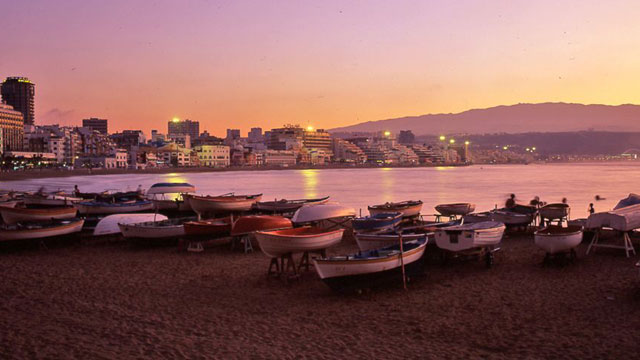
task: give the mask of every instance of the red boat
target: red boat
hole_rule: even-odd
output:
[[[230,217],[224,217],[226,218],[221,218],[198,221],[184,222],[184,230],[186,235],[213,235],[220,236],[229,234],[231,231],[231,221]]]
[[[232,236],[246,235],[258,231],[262,231],[286,229],[292,228],[292,223],[290,219],[281,216],[261,215],[253,215],[249,216],[243,216],[234,222],[231,232]]]

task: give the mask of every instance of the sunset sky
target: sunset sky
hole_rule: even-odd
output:
[[[503,104],[554,101],[613,104],[640,102],[640,3],[636,1],[282,1],[45,1],[5,1],[0,7],[3,24],[0,31],[0,77],[25,75],[36,83],[36,123],[78,124],[87,116],[109,118],[111,131],[126,129],[167,130],[166,122],[174,117],[196,119],[214,135],[224,135],[226,127],[247,130],[255,125],[267,129],[290,123],[326,128],[401,116],[460,111]]]

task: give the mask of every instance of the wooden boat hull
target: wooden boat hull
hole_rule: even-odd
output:
[[[448,216],[463,216],[472,213],[475,209],[475,204],[467,203],[456,203],[452,204],[443,204],[435,206],[436,211],[438,211],[441,215]]]
[[[435,231],[435,238],[436,244],[439,248],[450,251],[455,252],[467,250],[482,247],[494,246],[500,243],[505,229],[505,225],[500,223],[492,222],[479,223],[468,225],[455,226],[439,229]],[[486,228],[471,229],[475,225],[481,226],[486,223]]]
[[[481,222],[492,221],[491,213],[489,212],[483,212],[479,213],[474,213],[468,214],[463,216],[463,223],[469,224],[472,223],[477,223]]]
[[[316,205],[328,203],[329,197],[328,195],[327,197],[315,199],[304,199],[292,200],[288,201],[286,200],[262,202],[257,202],[254,204],[254,208],[261,211],[280,213],[289,213],[297,211],[301,207],[305,205]]]
[[[24,197],[24,203],[27,205],[55,206],[69,206],[84,200],[81,198],[75,197],[71,197],[56,195],[43,196],[35,195],[28,195]]]
[[[75,217],[78,211],[74,207],[54,208],[30,209],[32,208],[14,208],[0,207],[0,213],[5,223],[10,224],[23,221],[28,222],[42,222],[49,221],[53,219],[59,220],[66,219],[71,219]]]
[[[265,232],[260,231],[255,233],[255,235],[263,252],[268,256],[273,258],[282,256],[291,253],[297,253],[309,251],[318,251],[330,247],[339,243],[342,239],[344,229],[328,231],[319,228],[305,227],[300,228]],[[304,231],[305,229],[310,231]]]
[[[74,204],[80,214],[86,215],[101,214],[113,214],[132,213],[153,210],[153,202],[149,201],[136,201],[138,202],[126,203],[115,203],[111,204],[109,203],[87,202],[82,202]]]
[[[354,231],[359,232],[379,232],[394,229],[399,225],[403,217],[401,213],[382,213],[373,216],[358,218],[352,220],[352,227]]]
[[[395,245],[399,243],[400,239],[399,235],[389,235],[367,234],[355,234],[356,241],[359,249],[363,251],[373,250]],[[427,240],[428,234],[424,233],[412,233],[408,234],[402,234],[402,242],[408,242],[422,239]]]
[[[125,238],[151,239],[170,238],[177,238],[185,235],[184,227],[183,224],[175,224],[158,226],[158,222],[143,222],[145,223],[129,224],[118,224],[120,230]]]
[[[583,235],[582,227],[572,226],[566,228],[562,228],[558,226],[549,226],[535,232],[534,239],[535,244],[549,254],[553,254],[570,251],[576,247],[581,243]]]
[[[534,214],[525,214],[507,211],[497,210],[499,211],[491,211],[491,220],[497,222],[501,222],[508,226],[522,226],[530,224],[534,218]]]
[[[231,232],[231,236],[238,236],[253,233],[257,231],[266,231],[273,230],[288,229],[293,227],[291,220],[282,216],[260,215],[252,215],[250,216],[242,216],[234,223]]]
[[[231,230],[231,219],[228,217],[224,218],[214,219],[199,221],[195,221],[185,222],[184,225],[185,234],[189,236],[220,236],[230,234]]]
[[[214,213],[242,212],[251,210],[252,206],[261,199],[262,195],[242,196],[222,196],[212,197],[190,196],[188,197],[188,201],[193,211],[199,214]]]
[[[59,225],[46,227],[28,229],[30,228],[16,229],[0,229],[0,241],[30,240],[31,239],[40,239],[69,234],[81,231],[85,220],[80,219],[73,221],[65,221],[60,223]]]
[[[18,203],[18,201],[11,200],[9,201],[4,201],[0,202],[0,207],[2,207],[15,208]]]
[[[415,241],[413,246],[408,243],[403,244],[412,249],[407,249],[401,254],[399,250],[399,244],[374,251],[371,257],[360,257],[356,255],[348,256],[339,256],[313,260],[314,266],[320,278],[331,288],[338,291],[350,290],[362,287],[373,287],[380,284],[383,279],[391,275],[400,275],[402,263],[410,274],[415,268],[412,264],[418,265],[418,261],[423,257],[426,247],[426,240],[422,241]],[[401,276],[396,276],[397,283],[401,283]]]
[[[406,201],[408,202],[392,203],[388,203],[379,205],[369,206],[368,209],[371,216],[382,213],[397,212],[401,212],[404,218],[415,217],[419,216],[423,205],[422,201]]]
[[[179,201],[164,199],[152,199],[154,209],[161,211],[172,211],[185,212],[192,211],[189,201]]]

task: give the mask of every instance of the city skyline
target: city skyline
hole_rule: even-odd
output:
[[[24,75],[36,83],[36,124],[78,125],[86,117],[108,118],[114,132],[130,128],[133,122],[148,134],[151,129],[162,130],[173,117],[196,120],[213,135],[222,136],[227,128],[240,128],[244,134],[254,126],[273,128],[288,123],[328,128],[403,116],[453,112],[526,102],[556,101],[611,104],[640,103],[640,73],[635,66],[639,58],[640,27],[635,23],[640,4],[620,0],[605,4],[594,2],[520,2],[388,3],[344,4],[338,2],[285,4],[200,2],[184,6],[161,1],[151,10],[142,2],[130,4],[119,2],[89,6],[79,0],[53,4],[46,2],[17,2],[5,6],[5,45],[13,51],[0,52],[1,78]]]

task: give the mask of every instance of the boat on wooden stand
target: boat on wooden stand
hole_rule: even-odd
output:
[[[251,240],[253,234],[258,231],[267,231],[276,230],[291,229],[293,225],[290,219],[281,216],[267,215],[250,215],[248,216],[240,216],[233,224],[231,232],[232,239],[232,251],[239,242],[243,244],[245,253],[253,251]]]
[[[168,220],[144,222],[140,223],[126,224],[119,223],[118,225],[122,233],[125,238],[140,239],[167,239],[174,238],[176,239],[185,235],[184,226],[185,219],[168,219]]]
[[[229,235],[231,231],[232,225],[230,217],[225,217],[223,218],[219,218],[196,221],[189,221],[184,223],[185,234],[189,236],[195,236],[212,237]]]
[[[410,274],[419,271],[420,260],[424,254],[427,242],[426,238],[403,242],[401,252],[400,243],[379,249],[364,251],[349,255],[326,257],[313,260],[314,267],[322,280],[332,289],[338,291],[349,291],[378,286],[386,283],[392,278],[399,283],[402,278],[402,266]]]
[[[570,212],[570,208],[568,204],[562,203],[554,203],[543,206],[539,210],[539,214],[542,222],[546,220],[549,222],[556,220],[560,222],[567,220]]]
[[[485,249],[486,261],[487,266],[490,267],[493,262],[493,251],[497,245],[501,242],[505,229],[505,224],[498,222],[490,221],[476,223],[459,225],[441,228],[435,231],[435,238],[436,244],[439,248],[452,253],[462,252],[480,249]]]
[[[71,219],[69,220],[60,220],[44,222],[30,223],[20,223],[9,225],[4,225],[0,227],[0,242],[9,241],[26,240],[37,239],[41,239],[80,232],[84,223],[84,219]]]
[[[200,216],[208,214],[239,212],[243,212],[251,210],[252,206],[262,198],[262,194],[246,195],[235,195],[231,193],[219,196],[206,196],[188,195],[187,198],[192,209],[194,211]]]
[[[56,220],[67,219],[71,219],[75,217],[78,211],[72,206],[68,207],[42,208],[18,208],[0,207],[0,213],[4,222],[8,224],[11,224],[22,221],[31,222]]]
[[[453,203],[449,204],[442,204],[435,206],[436,211],[438,211],[441,215],[446,216],[452,217],[459,216],[463,216],[472,213],[475,209],[475,204],[467,203]]]
[[[119,224],[132,224],[146,222],[168,220],[167,216],[161,214],[147,213],[133,213],[129,214],[114,214],[106,216],[98,221],[98,222],[93,230],[93,235],[97,236],[121,234]]]

